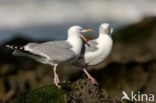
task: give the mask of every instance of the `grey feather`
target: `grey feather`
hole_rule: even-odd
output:
[[[92,52],[97,51],[98,47],[97,49],[97,42],[93,40],[92,40],[87,43],[91,46],[85,45],[84,44],[82,49],[80,59],[82,55],[83,56],[85,56],[83,55],[89,52]]]
[[[69,61],[73,59],[74,57],[75,59],[76,54],[71,50],[72,46],[66,41],[54,41],[52,42],[48,42],[40,44],[29,44],[27,46],[29,45],[31,47],[29,48],[33,50],[32,51],[30,50],[31,53],[36,54],[38,55],[43,54],[51,59],[50,61],[53,62],[60,62]]]
[[[35,47],[39,46],[39,43],[29,43],[25,46],[27,46],[31,49],[33,49]]]
[[[17,50],[14,50],[13,55],[18,56],[22,56],[29,57],[35,60],[44,64],[48,64],[48,60],[47,62],[46,58],[33,54],[32,54],[28,52],[21,51]]]
[[[93,52],[97,51],[98,47],[97,49],[97,45],[98,43],[94,40],[92,40],[87,43],[91,46],[85,45],[84,44],[81,52],[81,55],[80,56],[74,64],[74,65],[81,66],[86,66],[87,65],[85,61],[84,54],[85,54],[89,52]]]
[[[91,45],[89,46],[85,45],[85,53],[90,52],[92,52],[97,51],[98,47],[97,49],[97,42],[94,40],[92,40],[87,43]]]

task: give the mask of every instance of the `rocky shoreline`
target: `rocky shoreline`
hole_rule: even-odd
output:
[[[92,75],[96,78],[102,88],[113,98],[120,101],[122,96],[122,91],[124,90],[128,92],[132,91],[140,91],[143,93],[152,93],[156,95],[156,81],[155,77],[156,73],[156,50],[155,46],[156,42],[156,20],[155,16],[150,18],[146,18],[142,21],[138,23],[130,25],[121,29],[117,31],[113,34],[114,44],[113,49],[111,55],[107,59],[107,60],[100,64],[92,68],[97,68],[97,70],[90,71]],[[5,103],[12,101],[15,98],[22,93],[46,86],[52,84],[53,77],[51,67],[36,62],[29,58],[23,57],[15,57],[11,55],[11,51],[7,50],[4,46],[7,44],[12,44],[21,46],[32,40],[26,40],[22,38],[18,38],[11,41],[0,46],[0,102]],[[82,72],[75,72],[73,68],[68,66],[65,70],[59,69],[59,71],[62,80],[67,80],[74,81],[84,77],[82,76]],[[114,103],[113,101],[109,103]]]

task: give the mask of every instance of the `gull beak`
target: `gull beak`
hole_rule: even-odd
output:
[[[91,45],[89,44],[88,43],[88,39],[82,35],[80,35],[81,38],[84,42],[86,44],[89,46]]]
[[[89,46],[91,45],[89,44],[88,43],[89,40],[85,37],[82,35],[80,35],[81,38],[84,42],[86,44]],[[92,29],[85,29],[81,31],[81,33],[94,32]]]
[[[91,29],[85,29],[80,32],[84,33],[89,32],[95,32]]]

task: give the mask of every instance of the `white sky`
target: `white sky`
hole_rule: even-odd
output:
[[[95,22],[100,21],[107,19],[124,23],[134,22],[139,20],[146,15],[156,15],[156,0],[76,0],[46,0],[0,0],[0,29],[7,28],[20,28],[25,26],[36,25],[43,25],[48,23],[53,25],[58,24],[74,22],[93,21]]]
[[[143,17],[148,16],[156,16],[156,0],[0,0],[0,34],[4,35],[5,34],[6,35],[2,37],[8,38],[7,37],[12,35],[11,30],[16,31],[23,28],[39,26],[50,25],[58,25],[83,23],[88,22],[97,22],[110,21],[117,22],[122,24],[126,24],[140,21]],[[5,32],[1,32],[5,30],[9,30],[9,33]],[[41,31],[36,31],[39,32]]]

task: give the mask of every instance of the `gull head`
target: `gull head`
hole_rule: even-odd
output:
[[[88,32],[93,32],[93,30],[91,29],[83,29],[82,27],[78,26],[73,26],[69,28],[68,31],[68,36],[71,37],[78,37],[82,39],[82,42],[83,40],[86,45],[88,41],[88,39],[83,35]]]
[[[73,35],[75,36],[78,35],[76,36],[81,35],[81,31],[83,31],[83,28],[79,26],[73,26],[69,28],[68,31],[68,35]]]
[[[100,25],[99,29],[99,33],[102,34],[106,34],[111,35],[113,31],[113,27],[109,24],[108,23],[104,23]]]

